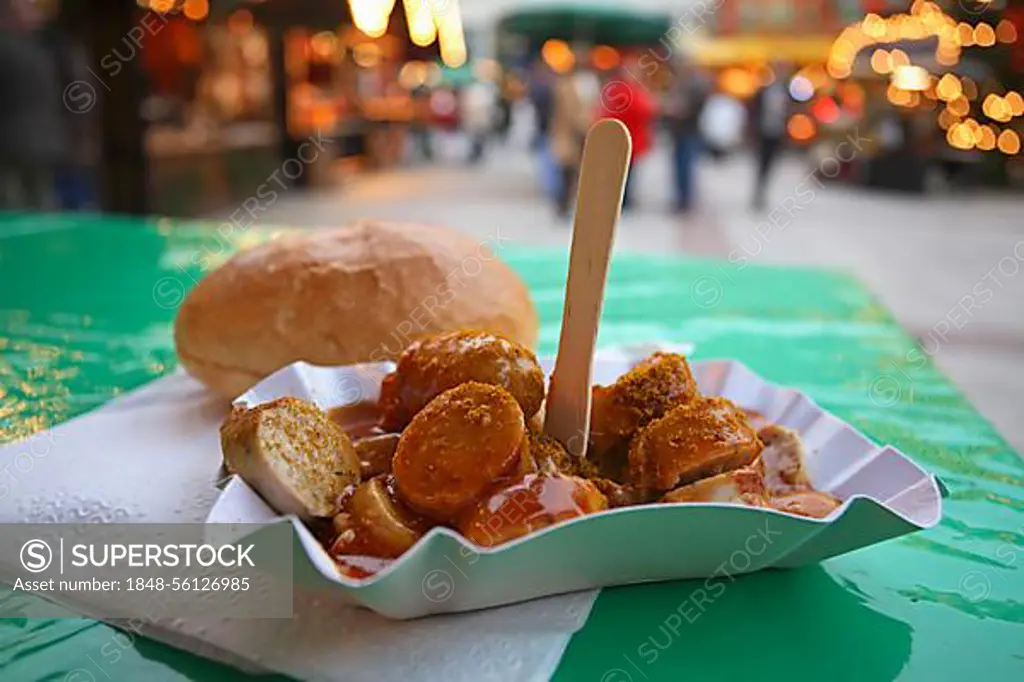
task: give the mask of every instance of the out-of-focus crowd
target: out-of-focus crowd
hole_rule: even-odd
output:
[[[660,141],[667,140],[671,147],[674,212],[687,213],[696,208],[697,162],[702,154],[720,155],[736,148],[746,139],[752,143],[757,170],[751,201],[753,208],[763,208],[770,174],[786,138],[786,123],[790,115],[791,101],[785,87],[788,65],[774,64],[775,78],[761,87],[747,104],[718,89],[712,76],[687,60],[680,59],[660,65],[670,74],[655,84],[638,60],[625,58],[617,68],[598,75],[592,70],[571,68],[555,72],[539,60],[532,70],[528,92],[535,117],[534,146],[540,156],[546,185],[559,214],[567,214],[571,208],[585,133],[596,120],[603,118],[619,119],[631,133],[633,147],[623,206],[626,211],[634,206],[636,199],[635,185],[642,176],[645,159]]]

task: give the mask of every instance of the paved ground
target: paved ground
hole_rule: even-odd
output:
[[[648,159],[637,175],[640,207],[623,218],[617,248],[625,250],[697,253],[753,262],[822,265],[850,270],[879,295],[912,334],[1021,453],[1024,447],[1024,272],[1024,196],[937,194],[925,200],[840,186],[822,186],[808,176],[807,163],[794,158],[782,162],[772,187],[770,211],[755,215],[746,207],[751,176],[750,159],[740,157],[721,163],[705,162],[701,169],[701,209],[686,219],[668,215],[668,161],[662,153]],[[452,156],[432,165],[348,179],[338,188],[304,195],[295,190],[282,197],[260,221],[265,224],[336,225],[360,216],[444,223],[485,238],[497,229],[519,243],[535,245],[568,245],[569,225],[555,218],[549,204],[541,198],[535,163],[520,147],[501,149],[481,167],[467,168]]]

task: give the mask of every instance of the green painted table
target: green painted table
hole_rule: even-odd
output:
[[[912,352],[913,342],[864,288],[844,275],[821,271],[751,267],[741,270],[722,263],[619,254],[613,265],[600,341],[605,344],[655,339],[694,341],[699,357],[736,357],[770,379],[802,388],[827,408],[881,441],[895,444],[942,478],[951,491],[941,527],[799,570],[761,573],[737,579],[682,628],[669,615],[686,606],[699,580],[603,590],[585,627],[572,639],[555,677],[561,681],[721,680],[728,679],[891,680],[1024,679],[1024,468],[1019,458],[946,379]],[[6,216],[0,224],[0,442],[14,440],[103,404],[111,397],[169,372],[175,366],[170,327],[175,308],[196,277],[240,244],[267,236],[254,230],[224,239],[209,226],[105,218]],[[19,682],[113,680],[231,680],[242,674],[152,642],[139,641],[114,668],[98,668],[95,655],[114,633],[107,626],[88,620],[0,620],[0,679]],[[509,250],[504,255],[531,286],[543,321],[541,352],[555,351],[565,266],[564,253]]]

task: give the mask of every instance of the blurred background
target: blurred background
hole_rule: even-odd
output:
[[[438,223],[520,245],[567,245],[574,188],[584,132],[597,117],[618,117],[633,133],[634,152],[618,249],[718,258],[722,269],[720,289],[667,292],[711,306],[727,294],[730,268],[775,264],[837,267],[850,271],[881,297],[920,344],[1020,451],[1024,449],[1024,276],[1017,276],[1024,261],[1024,0],[65,0],[0,0],[0,211],[85,211],[210,220],[211,229],[239,234],[253,226],[336,226],[352,218],[379,217]]]

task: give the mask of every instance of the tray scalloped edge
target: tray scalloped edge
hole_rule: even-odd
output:
[[[824,410],[799,391],[769,383],[735,360],[706,360],[691,364],[702,393],[723,396],[801,434],[808,453],[807,466],[816,488],[832,492],[845,502],[826,519],[802,518],[766,509],[723,504],[662,504],[618,509],[569,521],[492,549],[478,548],[448,528],[434,528],[399,559],[371,578],[358,580],[341,575],[326,552],[298,519],[276,515],[242,479],[229,480],[207,518],[208,523],[290,523],[303,550],[298,559],[324,582],[346,593],[351,600],[393,618],[410,618],[436,613],[471,610],[581,589],[662,580],[692,578],[714,579],[771,567],[784,568],[810,564],[904,534],[934,526],[941,519],[943,490],[938,480],[892,446],[878,446],[860,432]],[[236,399],[236,404],[253,405],[287,395],[311,400],[326,408],[377,398],[380,380],[393,366],[389,363],[324,368],[300,362],[279,370]],[[650,345],[604,350],[595,361],[594,382],[609,383],[652,350]],[[541,362],[549,370],[550,357]]]

